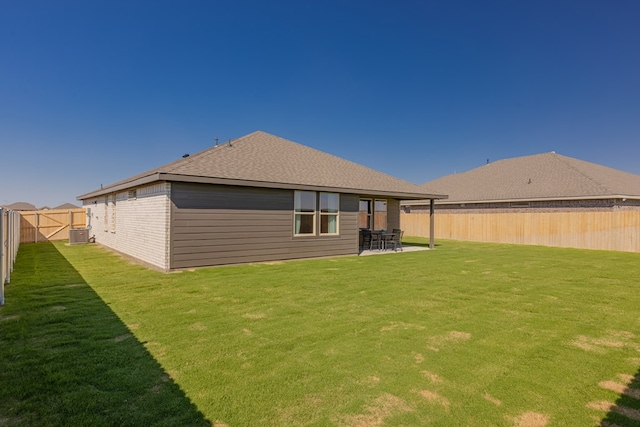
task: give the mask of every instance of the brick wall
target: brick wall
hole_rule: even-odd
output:
[[[132,257],[163,270],[169,270],[169,245],[170,183],[160,183],[86,200],[83,202],[85,208],[90,209],[89,217],[90,221],[90,236],[95,236],[95,242]]]

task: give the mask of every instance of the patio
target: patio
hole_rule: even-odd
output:
[[[371,249],[373,250],[365,249],[360,249],[359,256],[379,255],[390,254],[397,254],[405,252],[410,252],[428,250],[430,249],[428,247],[420,246],[411,246],[403,245],[402,250],[398,249],[399,250],[389,249]]]

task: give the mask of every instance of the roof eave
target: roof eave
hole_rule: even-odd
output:
[[[444,199],[448,197],[447,195],[425,193],[377,190],[356,188],[323,186],[289,183],[235,179],[211,177],[165,173],[159,172],[142,177],[135,180],[112,186],[81,195],[77,197],[78,201],[96,197],[159,181],[200,183],[267,188],[291,189],[298,190],[321,191],[356,194],[365,194],[375,196],[383,196],[409,200],[424,199]]]
[[[84,200],[124,190],[131,188],[140,186],[159,181],[163,180],[159,177],[163,174],[159,173],[154,173],[152,174],[138,178],[134,180],[110,186],[104,188],[80,195],[75,198],[78,200]]]
[[[554,201],[581,200],[593,200],[616,199],[629,199],[640,200],[640,196],[636,195],[594,195],[558,197],[526,198],[499,199],[485,200],[453,200],[439,201],[436,203],[442,205],[475,204],[501,203],[522,202]],[[410,200],[401,204],[409,206],[414,205],[422,205],[426,203],[426,200]]]

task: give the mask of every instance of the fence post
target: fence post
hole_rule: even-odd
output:
[[[4,305],[4,294],[5,272],[5,259],[4,234],[4,218],[5,214],[4,210],[0,207],[0,306]]]

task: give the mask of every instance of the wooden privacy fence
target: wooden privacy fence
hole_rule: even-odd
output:
[[[592,249],[612,250],[632,252],[640,252],[640,211],[586,212],[542,212],[520,213],[439,213],[436,209],[434,234],[436,238],[485,242],[524,244]],[[405,213],[401,212],[401,227],[407,236],[429,237],[429,214],[418,212]]]
[[[10,282],[10,275],[13,270],[13,265],[16,258],[20,242],[20,216],[17,212],[4,210],[0,207],[0,306],[4,304],[4,284]]]
[[[21,211],[20,241],[23,243],[32,242],[39,242],[63,240],[69,240],[69,228],[84,228],[86,225],[86,212],[84,208],[78,208],[76,209],[48,210],[32,211]]]

